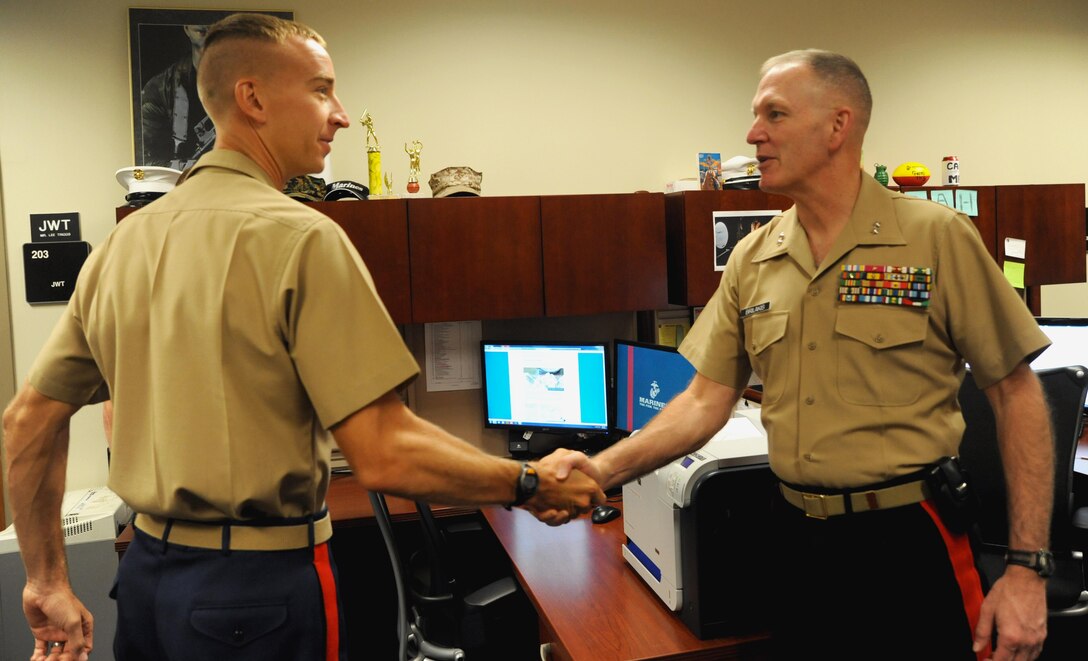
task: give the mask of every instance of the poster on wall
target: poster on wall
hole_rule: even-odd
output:
[[[189,10],[129,8],[130,78],[132,101],[133,133],[133,165],[161,166],[184,170],[214,146],[215,130],[196,94],[196,75],[208,26],[218,20],[237,12],[225,10]],[[291,20],[294,12],[276,11],[255,11]]]
[[[777,216],[781,214],[782,210],[746,210],[742,211],[712,211],[712,216],[714,243],[714,271],[723,271],[732,251],[740,240]]]

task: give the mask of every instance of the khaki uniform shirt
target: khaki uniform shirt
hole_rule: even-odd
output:
[[[30,383],[48,397],[78,405],[102,400],[108,391],[114,401],[114,432],[109,486],[138,513],[192,520],[306,516],[322,510],[330,474],[331,426],[417,374],[419,369],[374,290],[370,274],[342,230],[330,219],[279,192],[260,168],[240,153],[218,149],[202,157],[183,185],[122,221],[87,260],[65,313],[30,371]]]
[[[961,213],[937,204],[890,191],[863,174],[861,189],[850,219],[822,264],[816,266],[795,206],[739,243],[727,264],[720,285],[679,349],[703,375],[725,385],[743,389],[753,369],[764,381],[762,421],[768,433],[770,466],[779,478],[794,485],[841,488],[869,485],[907,474],[944,456],[956,455],[964,427],[956,396],[967,360],[981,388],[989,386],[1008,375],[1021,361],[1032,358],[1050,343],[985,248],[972,222]],[[848,272],[857,266],[908,267],[918,287],[907,301],[928,306],[879,303],[848,281],[842,291],[845,264]]]

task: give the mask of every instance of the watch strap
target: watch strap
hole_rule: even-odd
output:
[[[539,484],[536,469],[527,462],[523,462],[518,476],[515,483],[515,500],[504,507],[509,510],[513,507],[522,505],[535,495]]]
[[[1053,556],[1051,552],[1044,549],[1034,551],[1013,549],[1007,549],[1005,556],[1006,564],[1027,567],[1037,572],[1040,576],[1045,577],[1050,576],[1053,571]]]

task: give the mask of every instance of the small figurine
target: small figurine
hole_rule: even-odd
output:
[[[423,144],[418,140],[413,140],[411,150],[406,142],[404,148],[409,157],[409,176],[406,188],[409,194],[417,193],[420,189],[418,181],[418,176],[420,169],[420,155]]]
[[[887,188],[889,181],[889,176],[887,172],[887,166],[877,163],[875,166],[876,170],[873,178]]]
[[[367,148],[368,174],[369,189],[372,195],[380,195],[382,192],[381,152],[377,137],[374,130],[373,119],[368,110],[364,110],[364,114],[359,121],[367,128],[366,144]]]

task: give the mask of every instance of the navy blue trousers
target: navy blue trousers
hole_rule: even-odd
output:
[[[896,660],[973,660],[972,637],[982,599],[982,590],[968,536],[950,534],[928,502],[886,510],[851,514],[823,520],[811,518],[779,497],[775,504],[775,551],[769,566],[778,604],[772,616],[772,640],[776,659]]]
[[[347,655],[339,646],[339,632],[343,626],[336,589],[336,571],[327,543],[304,549],[284,551],[233,551],[209,550],[163,542],[138,530],[122,559],[113,593],[118,605],[118,626],[113,648],[117,661],[152,659],[190,660],[194,659],[346,661]]]

